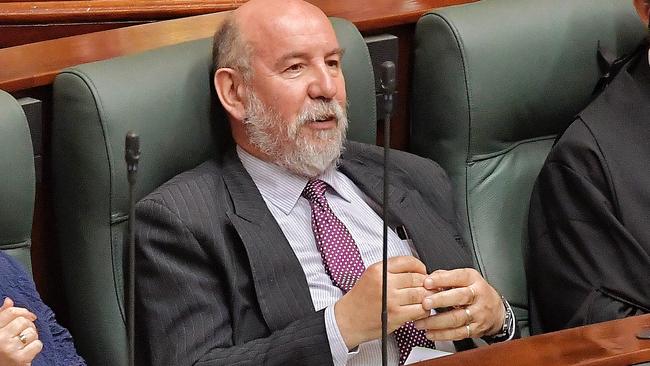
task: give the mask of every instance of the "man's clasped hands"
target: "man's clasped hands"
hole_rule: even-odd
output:
[[[411,256],[388,258],[387,297],[388,333],[413,320],[416,328],[426,330],[427,338],[434,341],[449,340],[457,340],[495,334],[501,330],[505,317],[505,310],[501,297],[476,270],[469,268],[446,270],[437,270],[429,274],[421,261]],[[381,301],[382,261],[368,267],[354,287],[335,304],[335,314],[341,334],[348,348],[352,349],[361,343],[381,337]]]

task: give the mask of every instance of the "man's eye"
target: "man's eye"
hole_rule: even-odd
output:
[[[328,62],[327,60],[327,64],[330,68],[334,68],[338,69],[340,66],[340,62],[337,60],[329,60]]]
[[[294,64],[290,66],[284,71],[290,72],[294,72],[293,73],[301,71],[304,67],[302,64]]]

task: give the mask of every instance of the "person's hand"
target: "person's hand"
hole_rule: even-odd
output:
[[[464,268],[452,270],[438,270],[429,275],[424,282],[424,288],[436,291],[436,293],[424,299],[422,305],[425,310],[444,308],[451,308],[447,311],[441,312],[415,322],[416,329],[427,329],[427,337],[431,340],[457,340],[496,334],[502,329],[505,317],[505,309],[501,297],[494,288],[490,286],[480,273],[473,269]]]
[[[27,309],[16,307],[11,299],[5,298],[0,311],[0,365],[7,366],[21,366],[30,365],[35,356],[42,350],[43,344],[38,338],[38,334],[34,323],[36,316]]]
[[[361,343],[381,337],[382,265],[382,261],[369,266],[351,290],[340,299],[335,305],[334,311],[338,327],[348,349],[352,349]],[[389,258],[387,264],[388,271],[387,282],[387,301],[388,333],[392,332],[408,321],[424,318],[429,315],[430,311],[423,309],[422,302],[427,295],[432,295],[433,291],[428,291],[422,286],[426,277],[426,266],[415,257],[409,256]]]

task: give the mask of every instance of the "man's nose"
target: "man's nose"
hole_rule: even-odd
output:
[[[336,78],[339,77],[340,71],[334,71],[325,65],[322,65],[314,70],[314,78],[309,87],[308,92],[310,98],[315,99],[324,98],[322,99],[333,99],[337,92]]]

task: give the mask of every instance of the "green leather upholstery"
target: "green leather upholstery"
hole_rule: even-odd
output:
[[[30,133],[26,118],[22,108],[14,98],[0,89],[0,249],[13,256],[24,265],[27,271],[31,273],[31,257],[30,252],[35,193],[35,178],[34,157]]]
[[[453,182],[465,240],[472,243],[477,264],[483,274],[513,305],[523,334],[527,334],[527,294],[522,250],[527,242],[526,227],[530,194],[535,179],[556,135],[572,121],[572,116],[586,106],[600,73],[597,63],[597,43],[620,55],[631,51],[643,37],[644,31],[630,0],[484,0],[471,4],[446,8],[426,14],[418,21],[416,29],[412,105],[411,150],[436,161],[446,169]]]
[[[211,39],[204,39],[134,55],[83,65],[66,70],[57,76],[54,86],[53,169],[58,238],[64,264],[65,288],[72,318],[71,330],[79,351],[91,365],[124,365],[127,361],[123,298],[123,255],[128,215],[128,190],[124,157],[124,138],[127,131],[132,129],[140,135],[142,155],[140,161],[136,198],[140,198],[173,176],[196,165],[214,155],[227,132],[226,121],[216,98],[211,92]],[[352,23],[339,19],[332,19],[341,44],[346,50],[343,67],[347,80],[351,139],[374,143],[376,123],[374,79],[367,49],[360,34]]]

